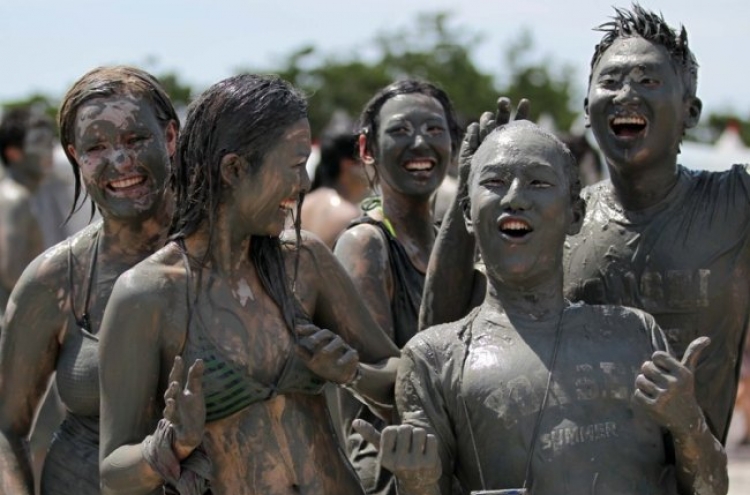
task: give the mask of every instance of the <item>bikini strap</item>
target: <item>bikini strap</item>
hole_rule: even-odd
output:
[[[100,234],[101,230],[97,230],[95,234],[95,239],[90,261],[88,272],[88,282],[85,295],[83,313],[79,318],[75,308],[75,287],[73,281],[73,269],[72,242],[69,243],[68,256],[68,278],[71,309],[76,323],[86,331],[92,334],[89,310],[90,299],[93,286],[93,282],[96,274],[96,264],[98,257]]]

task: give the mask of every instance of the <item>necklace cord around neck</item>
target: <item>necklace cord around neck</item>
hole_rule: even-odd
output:
[[[557,359],[562,332],[562,325],[565,309],[564,307],[558,320],[555,335],[555,340],[548,373],[547,381],[543,398],[534,428],[526,464],[523,488],[526,489],[529,482],[536,443],[549,396],[555,364]]]

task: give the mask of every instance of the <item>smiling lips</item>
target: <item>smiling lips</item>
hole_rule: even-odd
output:
[[[426,158],[420,158],[407,161],[404,165],[405,169],[410,172],[426,172],[430,171],[434,168],[436,164],[435,160]]]
[[[286,199],[280,203],[279,208],[281,209],[285,212],[290,210],[294,210],[294,207],[295,209],[297,203],[296,199]]]
[[[532,228],[525,220],[517,218],[507,218],[500,221],[499,226],[501,233],[512,238],[520,239],[533,232]]]
[[[643,116],[636,114],[632,115],[610,117],[609,125],[611,130],[617,137],[624,138],[634,138],[645,132],[647,125],[647,121]]]
[[[132,176],[121,179],[110,181],[106,186],[111,190],[116,191],[120,191],[125,190],[134,186],[140,185],[146,181],[146,176],[142,175],[135,175],[137,176]]]

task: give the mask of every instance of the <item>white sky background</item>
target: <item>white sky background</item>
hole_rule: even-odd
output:
[[[516,38],[523,27],[532,30],[538,57],[551,56],[556,62],[573,65],[583,91],[593,48],[601,36],[590,29],[608,19],[612,12],[611,5],[630,6],[629,1],[564,0],[367,0],[363,1],[313,0],[0,0],[0,101],[23,98],[36,90],[59,98],[76,79],[93,66],[117,63],[136,64],[154,72],[174,71],[200,90],[232,73],[239,67],[273,68],[277,59],[308,43],[328,53],[367,53],[367,41],[380,31],[413,25],[416,13],[448,10],[455,14],[453,24],[485,34],[485,41],[475,53],[475,62],[485,70],[502,75],[502,45]],[[729,110],[750,119],[750,4],[745,0],[642,0],[645,7],[662,12],[671,26],[686,25],[690,43],[700,64],[698,94],[704,102],[704,113]]]

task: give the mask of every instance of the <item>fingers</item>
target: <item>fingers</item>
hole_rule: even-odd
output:
[[[657,351],[653,353],[651,362],[661,370],[667,373],[674,374],[678,373],[683,367],[681,363],[677,359],[666,352],[662,351]]]
[[[669,387],[670,383],[674,381],[676,372],[674,376],[671,371],[666,369],[662,366],[658,366],[654,361],[646,361],[641,367],[641,375],[659,387],[665,389]],[[679,366],[679,365],[675,360],[675,365]],[[658,360],[658,357],[654,357]]]
[[[315,332],[302,338],[298,342],[299,346],[311,354],[317,353],[321,347],[326,345],[338,336],[327,329],[320,329],[315,326]]]
[[[510,121],[511,111],[511,100],[507,97],[500,97],[497,101],[497,113],[495,118],[495,122],[497,126],[505,125]]]
[[[411,450],[418,453],[424,453],[425,451],[427,436],[427,432],[422,428],[414,428],[412,433],[411,440]]]
[[[344,367],[354,362],[359,362],[358,353],[356,350],[349,348],[336,362],[337,366]]]
[[[375,427],[365,420],[355,419],[352,423],[352,428],[356,431],[369,443],[375,446],[379,451],[381,447],[381,434]]]
[[[492,113],[490,112],[484,112],[481,116],[479,122],[479,140],[482,141],[486,138],[487,135],[493,131],[496,126],[496,122]]]
[[[311,324],[298,324],[295,328],[298,335],[303,337],[310,336],[317,332],[320,328],[315,325]]]
[[[202,359],[197,359],[188,371],[187,384],[186,390],[191,393],[197,395],[202,395],[202,380],[204,369],[204,363]]]
[[[174,398],[166,399],[165,407],[163,411],[163,415],[165,419],[171,423],[175,424],[179,423],[176,413],[176,402]]]
[[[681,364],[692,371],[694,371],[697,366],[699,358],[701,353],[711,342],[710,338],[703,336],[705,337],[699,337],[691,342],[685,352],[682,359]]]
[[[182,382],[184,369],[184,364],[182,358],[179,356],[175,356],[174,363],[169,375],[169,383],[176,382]]]
[[[642,374],[637,376],[635,383],[636,388],[649,398],[656,399],[664,390],[656,385],[655,383]]]
[[[515,120],[528,120],[530,113],[530,103],[528,99],[523,98],[519,101],[516,112]]]

